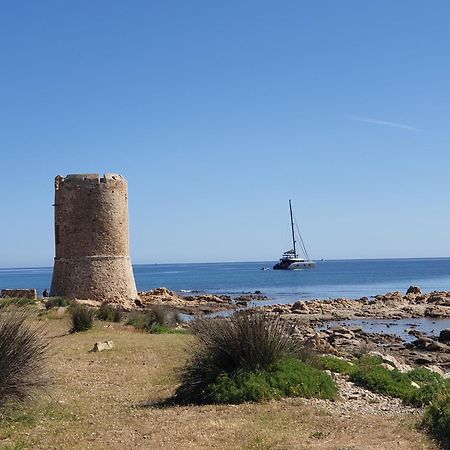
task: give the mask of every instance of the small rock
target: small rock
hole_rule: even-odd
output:
[[[93,347],[91,351],[92,352],[100,352],[106,350],[111,350],[114,346],[113,341],[104,341],[100,342],[96,342]]]
[[[431,364],[433,363],[433,359],[430,357],[426,355],[423,355],[416,357],[414,360],[416,364],[421,365],[426,365]]]

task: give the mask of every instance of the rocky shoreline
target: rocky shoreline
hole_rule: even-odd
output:
[[[319,353],[351,358],[373,350],[384,357],[395,355],[395,362],[399,370],[407,371],[413,366],[425,366],[445,376],[450,375],[450,329],[442,329],[438,336],[428,335],[412,327],[406,332],[415,338],[412,342],[407,342],[401,337],[394,334],[365,332],[362,326],[330,326],[329,321],[345,321],[364,318],[397,320],[426,317],[433,319],[450,318],[450,292],[435,292],[424,294],[419,288],[412,285],[404,295],[399,292],[378,295],[373,298],[320,300],[303,301],[288,305],[273,305],[262,308],[264,312],[279,315],[293,324],[295,334],[304,341],[307,346]]]
[[[247,306],[254,301],[269,299],[259,291],[252,293],[242,293],[238,296],[234,297],[228,295],[218,294],[208,294],[194,293],[194,295],[183,293],[177,293],[163,287],[145,292],[139,292],[140,301],[138,302],[138,306],[144,308],[154,305],[161,305],[178,311],[186,314],[195,315],[200,315],[209,314],[222,311],[233,310]]]
[[[311,300],[299,301],[292,304],[272,305],[264,307],[264,311],[297,317],[309,321],[351,320],[360,318],[395,319],[427,317],[434,318],[450,318],[450,292],[440,292],[422,293],[419,287],[411,286],[404,295],[400,291],[376,296],[372,298],[364,297],[357,299],[340,298],[325,300]]]

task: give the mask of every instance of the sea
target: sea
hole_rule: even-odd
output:
[[[133,266],[138,291],[146,291],[163,286],[178,292],[193,292],[235,295],[251,292],[260,291],[271,299],[263,303],[290,303],[299,300],[336,298],[340,297],[353,298],[368,297],[394,291],[405,292],[410,285],[418,285],[425,292],[437,290],[450,291],[450,258],[420,258],[415,259],[382,259],[336,260],[317,261],[317,268],[291,271],[275,271],[271,269],[275,261],[253,262],[201,263],[171,264],[141,264]],[[0,288],[36,288],[40,293],[51,285],[52,267],[34,267],[32,268],[0,268]]]
[[[180,293],[207,293],[237,296],[243,293],[253,293],[258,291],[267,296],[268,300],[252,302],[249,306],[259,306],[271,304],[291,303],[300,300],[338,298],[355,298],[368,297],[395,291],[405,292],[411,284],[419,286],[423,292],[440,291],[450,291],[450,258],[420,258],[415,259],[387,259],[333,260],[317,261],[317,268],[291,271],[275,271],[271,269],[275,261],[254,262],[199,263],[179,264],[141,264],[132,266],[138,291],[146,291],[163,286]],[[327,325],[357,325],[369,332],[377,332],[400,335],[408,342],[413,338],[407,331],[411,327],[429,334],[438,334],[441,329],[450,328],[450,319],[434,319],[424,318],[398,320],[366,319],[332,323]],[[40,294],[45,288],[50,289],[52,271],[52,267],[34,267],[32,268],[0,268],[0,288],[36,288]]]

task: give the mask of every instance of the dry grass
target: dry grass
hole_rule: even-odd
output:
[[[436,449],[429,440],[412,428],[418,417],[404,416],[389,417],[353,415],[337,417],[315,407],[308,406],[300,399],[234,406],[209,406],[160,408],[143,405],[167,398],[174,392],[177,383],[176,372],[183,364],[194,338],[188,335],[141,333],[119,324],[96,323],[94,328],[84,333],[68,334],[69,324],[64,317],[51,315],[44,316],[51,330],[54,353],[51,362],[57,383],[50,395],[18,412],[7,414],[0,422],[0,448],[6,445],[37,449],[91,449],[166,448],[200,449],[207,448],[234,449],[397,449]],[[100,353],[88,353],[94,343],[100,340],[114,340],[114,350]]]

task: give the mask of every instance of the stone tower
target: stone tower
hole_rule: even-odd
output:
[[[127,183],[124,177],[114,174],[105,174],[102,178],[97,174],[72,174],[65,177],[57,176],[55,182],[55,256],[53,275],[50,295],[128,304],[138,298],[129,255],[128,217],[128,204]]]

